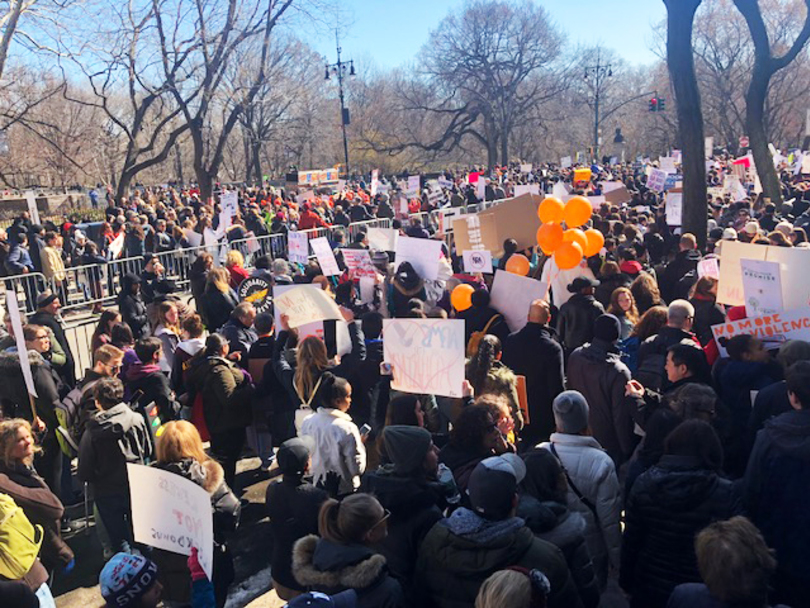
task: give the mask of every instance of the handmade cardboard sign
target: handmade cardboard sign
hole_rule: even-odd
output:
[[[532,301],[545,298],[548,290],[548,284],[526,277],[507,272],[499,269],[495,274],[495,276],[491,292],[491,305],[503,315],[511,331],[515,332],[524,327],[528,321],[528,313]]]
[[[491,274],[493,271],[491,252],[484,250],[470,250],[462,252],[465,272],[476,273],[482,273]]]
[[[744,259],[740,261],[746,312],[747,317],[753,317],[772,314],[783,310],[780,263],[776,262]]]
[[[295,262],[305,264],[308,262],[309,255],[308,246],[308,236],[306,232],[300,231],[292,231],[288,233],[288,258],[290,262]]]
[[[404,261],[410,262],[413,267],[422,279],[431,280],[436,280],[438,276],[442,245],[441,241],[419,238],[415,238],[400,236],[397,241],[396,248],[395,265],[396,269]]]
[[[305,324],[332,319],[339,320],[343,318],[339,308],[333,299],[318,286],[299,285],[285,291],[280,295],[276,296],[274,302],[276,311],[280,314],[285,314],[289,317],[288,322],[289,327],[295,328]]]
[[[341,271],[338,265],[331,247],[326,237],[321,237],[310,240],[310,243],[315,254],[324,276],[329,276],[340,275]]]

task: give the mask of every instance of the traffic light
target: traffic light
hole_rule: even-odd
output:
[[[662,97],[661,97],[659,98],[658,99],[658,112],[665,111],[665,105],[666,99]]]
[[[649,103],[649,112],[657,112],[658,110],[658,99],[656,98],[652,98]]]

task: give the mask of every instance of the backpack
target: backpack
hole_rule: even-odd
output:
[[[32,567],[36,561],[44,536],[44,531],[41,525],[33,525],[22,510],[9,495],[0,493],[0,577],[10,580],[20,580]]]
[[[472,357],[476,355],[478,351],[480,342],[487,333],[491,326],[501,315],[499,314],[494,314],[489,320],[482,331],[472,332],[467,345],[467,357]]]
[[[55,414],[59,425],[56,434],[58,442],[63,453],[70,458],[77,457],[81,436],[86,420],[83,420],[82,411],[82,404],[86,396],[92,389],[98,380],[94,380],[82,386],[73,388],[55,407]]]

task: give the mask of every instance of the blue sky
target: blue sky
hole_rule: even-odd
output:
[[[413,59],[439,21],[452,10],[457,11],[464,5],[464,0],[337,0],[340,6],[341,19],[349,24],[342,29],[341,40],[344,57],[374,62],[379,68],[390,68],[404,65]],[[575,45],[592,46],[598,44],[614,50],[631,64],[649,64],[657,59],[650,49],[653,37],[652,26],[665,18],[666,10],[662,0],[545,0],[537,3],[543,6],[570,42]],[[335,36],[324,30],[303,38],[330,61],[335,61]],[[334,27],[334,19],[324,15],[325,26]]]

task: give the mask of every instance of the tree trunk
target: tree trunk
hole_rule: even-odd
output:
[[[256,183],[261,185],[262,181],[262,171],[260,155],[261,149],[261,141],[253,141],[252,144],[253,167],[254,167]]]
[[[508,148],[509,140],[509,132],[510,130],[508,126],[504,125],[501,131],[501,140],[500,144],[501,150],[501,162],[502,166],[508,166],[509,162]]]
[[[746,96],[746,125],[750,142],[750,146],[764,195],[780,208],[782,201],[780,181],[773,163],[773,159],[768,144],[768,137],[765,129],[764,110],[770,79],[770,74],[759,66],[759,62],[755,62],[751,80]]]
[[[125,196],[128,196],[130,185],[135,175],[129,170],[124,170],[120,172],[116,193],[116,202],[120,202]]]
[[[214,178],[215,176],[206,171],[204,167],[195,167],[195,174],[197,179],[198,187],[200,191],[200,200],[207,204],[213,202],[214,182]]]
[[[693,60],[692,36],[694,17],[701,0],[664,0],[668,12],[667,33],[667,61],[676,101],[679,133],[682,147],[684,185],[683,196],[682,230],[696,235],[700,249],[705,247],[707,238],[707,198],[703,120],[700,97]]]

